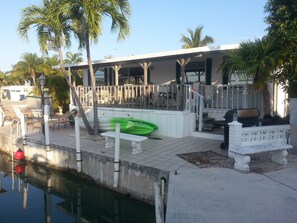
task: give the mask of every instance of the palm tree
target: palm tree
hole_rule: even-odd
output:
[[[3,86],[3,84],[5,77],[6,76],[4,72],[0,71],[0,86]],[[1,99],[0,98],[0,100],[1,100]]]
[[[90,135],[94,133],[94,132],[89,124],[87,119],[83,111],[83,109],[78,97],[73,88],[70,82],[67,74],[65,69],[62,51],[62,47],[69,47],[71,43],[71,35],[72,29],[70,22],[70,18],[66,15],[69,15],[68,11],[70,8],[69,3],[59,0],[44,0],[41,6],[32,5],[22,10],[22,15],[21,20],[18,26],[17,30],[20,36],[26,39],[28,38],[28,33],[31,27],[33,27],[36,29],[39,45],[42,52],[46,53],[50,50],[57,51],[60,59],[61,70],[69,86],[74,94],[74,98],[77,103],[82,118],[87,129]]]
[[[67,52],[66,55],[66,59],[64,61],[65,65],[67,63],[69,64],[82,62],[83,60],[82,53],[77,53]]]
[[[7,85],[19,85],[23,84],[24,80],[24,78],[22,74],[15,72],[10,72],[9,74],[5,76],[3,80],[4,86]]]
[[[269,90],[268,83],[273,80],[272,74],[276,68],[277,65],[275,61],[274,48],[270,41],[265,38],[261,39],[256,39],[253,43],[252,41],[242,42],[240,45],[239,49],[232,52],[228,56],[222,65],[222,69],[226,69],[227,73],[231,74],[235,72],[243,75],[248,78],[254,78],[254,89],[261,89],[263,94],[264,104],[264,110],[265,114],[271,114],[271,103]]]
[[[128,0],[110,0],[106,1],[98,0],[69,0],[71,6],[72,12],[73,25],[75,32],[75,34],[79,41],[80,48],[85,48],[88,62],[91,79],[92,90],[92,94],[94,113],[94,129],[97,130],[98,128],[98,110],[97,112],[98,103],[96,93],[96,83],[94,70],[93,68],[90,50],[90,46],[91,42],[97,43],[99,37],[103,32],[103,20],[104,16],[110,17],[112,21],[111,30],[114,31],[119,31],[118,36],[118,40],[122,40],[128,35],[129,31],[129,26],[127,18],[130,14],[130,6]]]
[[[187,29],[187,30],[190,35],[190,37],[188,37],[183,34],[182,33],[182,37],[180,41],[184,44],[182,47],[183,49],[199,47],[205,46],[214,42],[214,39],[211,37],[206,35],[203,39],[202,36],[202,32],[203,26],[198,26],[194,32],[191,28]]]
[[[83,61],[82,53],[77,53],[67,52],[66,55],[66,59],[64,60],[65,64],[75,64]],[[82,77],[82,72],[81,70],[73,69],[71,71],[71,76],[73,77],[71,81],[72,82],[72,86],[74,87],[76,86],[76,82],[81,75]],[[81,77],[80,79],[82,79]],[[72,96],[73,98],[73,95]]]
[[[48,56],[44,57],[45,63],[46,65],[49,69],[46,71],[43,72],[47,74],[48,75],[59,75],[63,76],[63,75],[60,69],[52,69],[52,67],[59,66],[60,64],[60,60],[59,56],[55,54],[55,55],[50,56],[50,57]]]
[[[35,89],[37,89],[36,80],[36,74],[42,72],[45,68],[46,70],[45,64],[43,58],[38,57],[36,53],[26,53],[21,56],[21,61],[18,62],[13,68],[12,73],[17,73],[21,75],[25,78],[28,77],[32,79]]]
[[[276,79],[285,86],[285,90],[286,90],[290,98],[297,98],[297,90],[296,92],[297,84],[297,16],[296,12],[297,6],[297,2],[293,0],[286,1],[280,0],[268,0],[264,8],[267,15],[264,21],[268,24],[267,31],[267,36],[275,45],[275,49],[278,53],[280,66],[277,72]]]
[[[77,53],[67,52],[66,55],[66,59],[64,61],[65,64],[76,64],[82,62],[83,62],[83,60],[82,53]],[[80,70],[74,69],[76,70],[71,70],[71,75],[73,76],[72,83],[73,87],[77,86],[76,85],[76,80],[78,76],[82,74],[83,73],[78,71]]]

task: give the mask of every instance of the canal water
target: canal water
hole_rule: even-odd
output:
[[[0,152],[0,223],[15,223],[19,222],[26,223],[38,223],[42,222],[53,223],[83,222],[98,223],[155,223],[155,208],[152,206],[131,198],[127,195],[123,195],[103,187],[98,186],[92,181],[73,175],[67,174],[41,166],[23,162],[12,162],[12,156],[4,153]]]

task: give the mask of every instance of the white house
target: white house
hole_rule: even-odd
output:
[[[206,112],[210,118],[223,119],[223,115],[231,108],[248,108],[255,107],[262,111],[263,103],[261,92],[252,90],[252,81],[243,79],[240,75],[228,74],[220,69],[220,65],[229,52],[239,48],[238,44],[233,45],[210,46],[147,54],[93,61],[93,66],[96,73],[96,84],[97,100],[100,106],[98,110],[99,119],[103,117],[109,118],[117,116],[138,118],[153,122],[159,126],[157,134],[176,137],[184,137],[190,135],[196,130],[201,131],[203,126],[203,116]],[[83,86],[76,86],[76,92],[83,105],[92,107],[92,97],[90,79],[87,63],[82,62],[78,64],[69,64],[65,67],[71,72],[78,69],[83,69]],[[271,89],[271,98],[278,101],[273,106],[275,114],[286,115],[286,107],[285,98],[280,99],[280,94],[276,87]]]
[[[34,87],[29,85],[30,84],[27,84],[23,85],[17,85],[5,86],[1,86],[1,91],[0,89],[1,95],[1,99],[5,99],[13,101],[19,101],[25,99],[27,95],[29,95],[32,91]]]

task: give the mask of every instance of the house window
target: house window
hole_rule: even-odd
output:
[[[122,85],[126,84],[141,85],[143,84],[144,73],[143,68],[139,67],[131,67],[129,68],[122,68],[119,72],[119,84]],[[148,72],[148,80],[149,78],[149,70]]]
[[[100,70],[97,70],[95,74],[96,82],[96,86],[100,85],[104,85],[105,81],[104,83],[104,72]]]
[[[233,73],[232,75],[231,73],[230,79],[230,83],[231,85],[240,84],[252,84],[253,82],[254,81],[250,78],[247,78],[245,75],[237,73]]]
[[[205,83],[205,61],[198,61],[194,62],[191,62],[186,65],[185,72],[185,82],[187,83],[191,83],[198,82]]]

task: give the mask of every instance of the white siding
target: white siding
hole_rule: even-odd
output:
[[[219,67],[222,61],[222,57],[212,57],[212,77],[211,82],[214,83],[222,83],[222,72],[223,71],[219,70]]]
[[[150,78],[151,82],[154,84],[162,84],[172,80],[175,80],[176,78],[176,64],[175,60],[171,61],[155,62],[152,63],[152,68],[150,72],[151,77]]]
[[[194,115],[186,111],[167,111],[155,110],[133,109],[109,108],[100,107],[98,110],[98,114],[99,122],[101,120],[108,123],[111,118],[117,117],[132,118],[139,119],[153,123],[158,126],[158,130],[153,133],[153,135],[164,136],[171,137],[180,138],[192,135],[195,127],[195,120]],[[86,116],[90,119],[90,123],[91,125],[93,115],[92,108],[86,112]],[[83,127],[81,119],[80,121],[82,127]]]
[[[83,72],[83,86],[88,86],[88,79],[89,81],[88,74],[88,69],[84,69]]]

